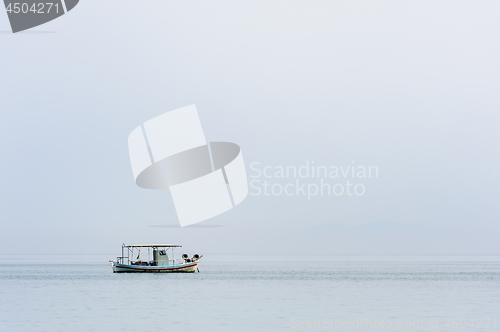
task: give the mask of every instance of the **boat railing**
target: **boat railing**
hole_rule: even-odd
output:
[[[128,258],[127,256],[120,256],[118,257],[117,258],[117,262],[121,264],[123,264],[125,259],[129,259]]]

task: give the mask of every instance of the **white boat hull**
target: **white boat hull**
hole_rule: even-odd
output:
[[[197,271],[198,262],[187,263],[177,264],[165,266],[157,266],[135,265],[131,265],[121,264],[114,261],[111,263],[114,273],[128,273],[132,272],[153,273],[193,273]]]

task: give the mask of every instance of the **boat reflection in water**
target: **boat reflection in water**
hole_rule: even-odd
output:
[[[174,260],[174,248],[182,247],[181,245],[163,244],[131,245],[129,246],[122,244],[122,255],[115,260],[110,260],[112,268],[114,273],[131,272],[156,273],[172,273],[176,272],[193,273],[198,271],[198,263],[202,256],[195,253],[191,259],[187,254],[183,254],[181,259]],[[147,250],[147,259],[141,259],[141,249],[143,256],[146,255],[145,251]],[[172,259],[169,259],[169,251],[170,251]]]

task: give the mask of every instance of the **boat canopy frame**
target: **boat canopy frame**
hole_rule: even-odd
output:
[[[175,264],[174,249],[182,246],[183,245],[165,244],[150,244],[132,245],[128,245],[122,244],[122,253],[120,257],[117,257],[117,262],[124,265],[126,260],[126,265],[131,265],[133,261],[135,247],[139,252],[140,256],[140,248],[148,248],[148,262],[156,263],[156,261],[150,259],[151,255],[150,249],[157,250],[160,248],[164,248],[167,250],[171,249],[172,253],[172,259],[167,260],[173,264]],[[126,249],[127,256],[124,255],[125,247]]]
[[[137,247],[150,247],[154,248],[154,247],[158,248],[160,247],[164,248],[168,247],[169,248],[182,247],[182,245],[164,244],[141,244],[139,245],[132,245],[126,246],[128,245],[123,245],[122,247],[132,248]]]

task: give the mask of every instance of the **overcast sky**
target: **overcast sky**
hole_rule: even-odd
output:
[[[269,234],[300,230],[326,223],[357,225],[384,219],[405,224],[418,224],[477,234],[499,234],[499,214],[500,66],[499,1],[247,1],[83,0],[71,12],[51,22],[19,34],[11,34],[6,12],[0,11],[0,209],[0,252],[29,252],[39,245],[42,252],[118,252],[121,243],[176,242],[191,244],[197,252],[228,239],[263,242]],[[366,192],[363,196],[318,196],[309,200],[302,196],[249,196],[239,206],[202,224],[225,226],[205,229],[154,228],[150,225],[179,224],[168,190],[143,190],[134,184],[127,148],[127,136],[138,125],[162,113],[195,103],[208,141],[229,141],[240,144],[249,176],[251,163],[302,167],[308,160],[322,166],[377,165],[380,177],[364,181]]]

